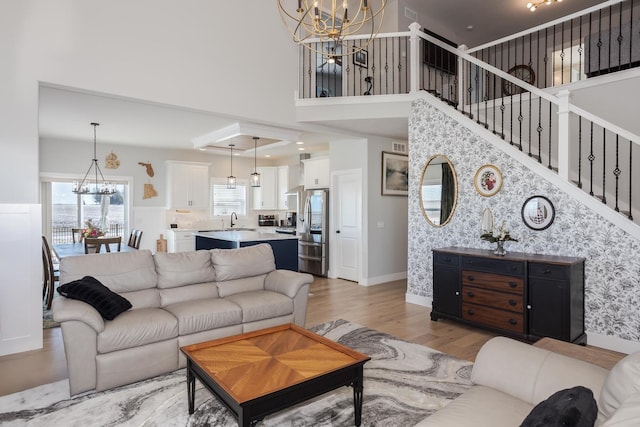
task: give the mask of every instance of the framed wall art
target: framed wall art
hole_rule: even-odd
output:
[[[498,193],[502,186],[502,175],[500,169],[493,165],[488,164],[480,167],[476,173],[474,179],[475,190],[481,195],[485,197],[490,197]]]
[[[353,60],[354,64],[364,68],[368,68],[368,53],[365,49],[357,52],[356,51],[353,55]]]
[[[408,177],[409,165],[408,156],[400,154],[382,151],[382,195],[389,195],[408,196]]]
[[[523,221],[528,227],[534,230],[543,230],[549,227],[553,223],[555,216],[555,210],[551,201],[543,196],[537,195],[528,198],[523,204],[521,213]]]

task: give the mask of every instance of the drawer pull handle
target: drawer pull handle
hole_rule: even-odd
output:
[[[467,278],[469,281],[474,281],[474,276],[470,275],[468,275]]]
[[[552,272],[548,269],[545,269],[543,274],[549,274]]]
[[[468,293],[467,291],[467,296],[469,297],[473,297],[475,296],[473,292],[469,291]]]
[[[511,325],[515,326],[518,323],[517,320],[513,319],[509,319],[508,323]]]
[[[466,312],[470,315],[474,315],[475,314],[474,310],[470,309]]]
[[[517,305],[517,301],[516,300],[510,299],[508,303],[509,303],[510,306],[515,306]]]
[[[517,287],[517,283],[515,282],[509,282],[508,284],[510,288],[515,288]]]

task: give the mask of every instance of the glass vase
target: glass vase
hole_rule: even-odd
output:
[[[495,255],[500,256],[504,256],[508,253],[507,252],[504,246],[504,241],[499,241],[496,241],[497,246],[494,252]]]

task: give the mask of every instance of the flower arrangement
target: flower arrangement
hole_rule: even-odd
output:
[[[90,237],[90,238],[103,236],[106,234],[99,227],[93,224],[92,219],[88,219],[85,223],[85,228],[82,229],[81,232],[84,237]]]
[[[504,221],[497,229],[492,232],[486,232],[479,237],[483,240],[488,241],[492,243],[510,241],[519,241],[510,235],[510,232],[507,227]]]

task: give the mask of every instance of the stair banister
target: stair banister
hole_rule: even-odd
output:
[[[566,16],[517,33],[470,49],[468,51],[471,55],[475,52],[507,42],[541,30],[555,26],[564,22],[570,21],[581,16],[587,15],[594,12],[629,0],[609,0],[604,2],[572,14]]]
[[[628,131],[597,116],[572,104],[569,104],[569,108],[571,112],[583,117],[583,118],[592,122],[596,125],[606,129],[632,142],[637,145],[640,145],[640,136]]]
[[[420,75],[417,64],[420,64],[420,49],[419,36],[421,25],[416,22],[409,25],[410,33],[410,93],[416,93],[419,89],[419,85]]]
[[[570,130],[569,126],[570,110],[570,91],[566,90],[561,90],[557,95],[559,100],[558,107],[558,175],[564,180],[569,181],[570,159],[569,152]]]

